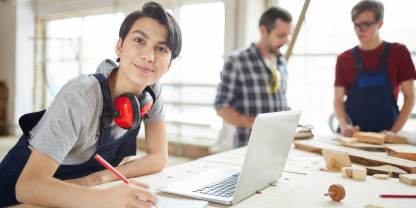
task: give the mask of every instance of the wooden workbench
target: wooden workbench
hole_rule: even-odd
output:
[[[322,155],[301,150],[292,147],[286,164],[285,171],[279,181],[273,185],[261,190],[261,194],[256,194],[246,199],[235,205],[229,206],[213,203],[209,203],[209,208],[220,207],[245,208],[261,208],[274,207],[278,204],[282,207],[309,207],[362,207],[372,203],[379,206],[385,206],[380,202],[387,202],[387,204],[395,204],[395,207],[411,207],[416,204],[416,200],[390,199],[378,199],[375,197],[367,199],[363,196],[357,200],[351,200],[350,196],[355,196],[354,186],[363,187],[367,184],[370,190],[372,186],[379,187],[387,186],[391,189],[407,185],[392,180],[384,181],[372,179],[362,182],[353,181],[353,179],[342,178],[341,173],[330,173],[318,171],[320,166],[324,165],[324,161]],[[178,198],[187,198],[179,196],[156,191],[156,188],[178,181],[215,168],[219,168],[235,170],[240,170],[242,166],[247,148],[243,147],[237,149],[201,158],[197,160],[185,163],[167,168],[161,172],[135,178],[139,181],[149,184],[150,190],[160,196]],[[323,197],[324,192],[329,188],[330,183],[340,183],[346,185],[346,202],[334,202],[328,197]],[[116,181],[94,187],[95,188],[107,188],[124,182]],[[18,205],[17,208],[34,208],[38,206],[26,205]],[[416,188],[410,187],[405,187],[406,193]],[[362,190],[357,193],[366,194]],[[314,179],[320,176],[319,181]]]

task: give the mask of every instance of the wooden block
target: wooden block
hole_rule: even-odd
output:
[[[386,134],[369,132],[355,132],[352,137],[358,139],[358,142],[362,142],[378,144],[384,144],[386,136]]]
[[[366,169],[364,168],[353,168],[353,173],[352,178],[359,180],[361,180],[365,181],[366,179]]]
[[[294,139],[295,140],[301,140],[313,138],[313,136],[312,132],[297,132],[296,134],[295,132]]]
[[[387,134],[385,140],[385,142],[391,143],[406,144],[408,143],[407,138],[400,136],[395,135],[391,135]]]
[[[386,180],[389,179],[389,175],[385,174],[374,174],[373,177],[374,178],[382,180]]]
[[[400,177],[400,181],[411,186],[416,186],[416,174],[401,174]]]
[[[351,178],[352,176],[353,168],[351,167],[345,167],[341,169],[342,171],[342,176],[344,177]]]
[[[409,173],[416,173],[416,162],[399,158],[389,156],[385,155],[376,154],[369,152],[361,150],[351,148],[337,145],[334,145],[320,141],[318,141],[319,137],[317,139],[297,141],[294,141],[295,147],[303,150],[317,153],[321,153],[322,149],[328,149],[341,151],[348,152],[351,162],[360,163],[369,166],[376,166],[389,165],[397,167]]]
[[[313,138],[313,134],[311,130],[311,128],[303,127],[297,127],[296,132],[294,136],[294,140],[301,140]]]
[[[322,156],[323,154],[326,164],[326,168],[332,171],[338,172],[342,172],[340,168],[345,167],[352,167],[352,166],[348,153],[346,152],[339,151],[335,150],[323,149],[322,152]]]
[[[407,172],[399,168],[393,166],[387,165],[383,165],[385,166],[373,167],[367,167],[367,175],[381,174],[385,174],[389,175],[390,178],[399,178],[399,175],[402,174],[407,174]]]
[[[387,155],[391,156],[405,159],[409,160],[416,161],[416,146],[403,144],[386,144],[385,146],[387,154]]]
[[[344,145],[350,145],[358,142],[358,139],[357,138],[347,137],[343,137],[341,136],[337,138],[337,142],[338,141]]]
[[[365,181],[366,179],[366,172],[367,172],[365,168],[356,168],[348,167],[345,167],[341,168],[343,178],[344,177],[357,179],[355,180],[361,180]]]

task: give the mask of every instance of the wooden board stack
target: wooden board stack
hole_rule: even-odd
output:
[[[400,158],[416,161],[416,146],[403,144],[386,144],[385,146],[387,154],[387,155]]]

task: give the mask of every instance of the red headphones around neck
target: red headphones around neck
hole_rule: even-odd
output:
[[[103,85],[103,94],[106,100],[111,106],[114,113],[113,119],[118,126],[124,129],[128,130],[132,130],[138,127],[141,121],[150,117],[150,113],[156,100],[155,94],[151,88],[148,85],[141,94],[137,98],[134,94],[126,92],[114,99],[108,82],[113,75],[117,72],[118,68],[117,65],[112,71],[109,76],[106,80]]]

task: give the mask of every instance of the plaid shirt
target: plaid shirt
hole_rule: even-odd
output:
[[[290,110],[287,104],[286,98],[287,80],[286,59],[283,57],[277,57],[278,63],[278,68],[281,73],[281,87],[276,93],[269,93],[269,83],[273,76],[271,70],[266,66],[261,53],[253,42],[250,48],[235,51],[230,54],[225,61],[224,67],[221,73],[221,82],[218,87],[216,99],[214,105],[216,110],[226,107],[230,107],[247,116],[255,117],[260,113],[283,111]],[[237,127],[234,136],[234,148],[247,145],[251,133],[251,129]]]

